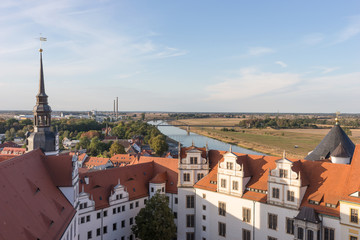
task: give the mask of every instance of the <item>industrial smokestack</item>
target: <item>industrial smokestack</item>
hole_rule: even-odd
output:
[[[116,111],[116,104],[114,99],[113,101],[113,116],[115,119]]]
[[[118,97],[116,97],[116,120],[118,120]]]

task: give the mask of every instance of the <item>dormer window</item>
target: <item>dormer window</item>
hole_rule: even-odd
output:
[[[226,167],[227,169],[232,170],[233,170],[233,163],[231,162],[227,162]]]
[[[189,182],[190,180],[190,173],[184,173],[183,176],[184,182]]]
[[[288,175],[288,171],[284,169],[280,169],[280,177],[283,178],[287,178]]]
[[[226,188],[226,179],[221,179],[221,186],[222,188]]]
[[[279,199],[279,188],[273,188],[272,191],[272,197],[275,198]]]
[[[197,157],[190,157],[190,164],[197,164]]]
[[[232,186],[233,190],[238,191],[239,187],[238,185],[238,181],[233,181],[232,184],[233,182]]]
[[[294,192],[295,191],[292,191],[288,190],[287,193],[287,200],[291,202],[294,202],[295,201]]]

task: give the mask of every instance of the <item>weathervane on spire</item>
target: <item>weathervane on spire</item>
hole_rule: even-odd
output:
[[[339,125],[339,118],[340,112],[338,111],[336,112],[335,125]]]
[[[38,51],[42,52],[42,42],[47,41],[47,38],[41,36],[43,34],[40,33],[40,38],[39,36],[40,44],[40,50]]]

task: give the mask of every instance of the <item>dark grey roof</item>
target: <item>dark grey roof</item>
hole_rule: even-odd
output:
[[[355,147],[354,143],[353,143],[340,126],[341,125],[335,125],[324,138],[319,144],[309,155],[304,158],[307,160],[320,160],[329,158],[332,152],[338,147],[340,143],[350,156],[352,157]]]
[[[342,157],[346,158],[350,157],[350,155],[346,150],[341,143],[340,141],[340,143],[331,154],[331,156],[336,157]]]
[[[315,223],[319,223],[320,221],[318,215],[313,208],[307,207],[306,208],[305,206],[301,208],[299,213],[298,214],[295,218],[296,219],[309,222]]]

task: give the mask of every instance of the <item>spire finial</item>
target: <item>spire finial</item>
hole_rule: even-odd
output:
[[[286,159],[286,151],[284,149],[283,154],[283,159]]]
[[[192,138],[192,147],[194,147],[194,140]]]
[[[229,152],[232,152],[232,145],[230,143],[230,147]]]
[[[335,125],[339,125],[339,118],[340,112],[338,111],[336,112]]]

